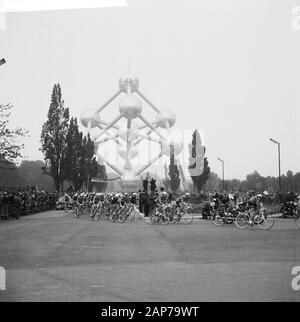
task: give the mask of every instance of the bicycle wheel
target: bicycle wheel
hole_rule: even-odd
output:
[[[227,224],[232,224],[234,222],[234,218],[232,216],[228,215],[224,217],[224,223]]]
[[[179,220],[179,215],[176,213],[174,214],[169,217],[170,223],[173,223],[174,224],[178,222]]]
[[[127,218],[127,215],[125,213],[121,213],[118,217],[118,221],[121,223],[124,223]]]
[[[115,223],[119,216],[119,213],[115,213],[113,214],[112,214],[111,218],[111,222]]]
[[[95,215],[94,220],[98,222],[100,219],[101,214],[100,211],[97,211]]]
[[[216,213],[213,218],[213,223],[218,226],[223,225],[224,223],[223,216],[222,216],[218,213]]]
[[[194,218],[192,213],[183,213],[181,217],[181,221],[185,224],[190,224],[192,223]]]
[[[275,220],[273,216],[268,216],[268,214],[267,213],[263,213],[262,215],[261,213],[261,219],[258,223],[258,225],[261,229],[266,230],[268,230],[272,228],[274,224]]]
[[[156,223],[157,216],[155,212],[156,211],[152,211],[149,215],[148,219],[149,217],[149,224],[154,224],[155,221]]]
[[[118,209],[115,207],[111,207],[113,208],[110,208],[108,216],[108,220],[111,222],[114,222],[116,220]]]
[[[193,211],[192,207],[188,207],[187,209],[187,213],[188,213],[192,214],[193,212]]]
[[[263,216],[261,215],[255,215],[253,219],[253,224],[258,225],[263,223],[264,221]]]
[[[239,213],[237,217],[235,222],[237,227],[241,229],[244,229],[248,227],[250,223],[250,216],[246,213]]]
[[[81,206],[79,209],[79,216],[82,215],[84,215],[84,210],[85,210],[84,206]]]
[[[132,209],[129,214],[129,217],[128,218],[130,222],[132,222],[138,219],[139,218],[139,214],[135,208],[132,208]]]
[[[89,216],[91,219],[92,220],[96,219],[95,218],[96,213],[94,209],[93,208]]]
[[[170,222],[168,217],[164,214],[163,213],[160,217],[160,223],[164,225],[170,224],[168,223]]]
[[[166,216],[168,217],[169,221],[169,223],[176,223],[177,217],[177,215],[175,211],[170,209],[168,210],[166,210]]]

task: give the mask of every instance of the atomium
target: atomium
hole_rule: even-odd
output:
[[[94,128],[98,126],[100,123],[100,116],[95,109],[87,109],[83,111],[80,116],[80,120],[83,126],[87,127],[90,126],[90,128]]]
[[[162,109],[156,116],[157,123],[160,127],[165,128],[173,127],[176,121],[176,117],[175,113],[171,110],[166,109]]]
[[[138,117],[141,114],[142,110],[142,103],[140,99],[136,96],[132,94],[129,94],[120,99],[119,108],[120,115],[121,115],[127,119],[134,119]]]
[[[128,93],[128,89],[129,90],[132,92],[134,92],[138,90],[139,85],[139,81],[137,77],[130,72],[128,72],[121,76],[121,77],[119,80],[119,86],[120,90],[124,92],[124,93]]]
[[[82,112],[80,119],[83,126],[90,132],[95,145],[95,151],[97,158],[101,163],[105,163],[117,173],[123,181],[123,186],[134,186],[133,182],[138,180],[140,174],[141,174],[154,163],[163,156],[170,156],[172,150],[176,158],[182,151],[183,147],[182,140],[174,135],[172,129],[176,122],[176,115],[172,110],[166,109],[161,109],[154,105],[139,89],[140,82],[138,78],[129,71],[119,79],[119,90],[100,107],[97,109],[87,109]],[[160,145],[160,152],[141,168],[134,170],[132,166],[132,160],[139,155],[138,145],[145,139]],[[99,151],[99,147],[103,142],[114,141],[119,147],[118,151],[120,156],[125,162],[124,169],[121,169],[104,158]],[[119,114],[110,122],[104,121],[101,116],[101,112],[117,98],[119,98]],[[155,114],[152,121],[143,116],[143,103],[147,107],[151,108]]]

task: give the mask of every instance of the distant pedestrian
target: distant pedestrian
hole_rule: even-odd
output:
[[[155,191],[151,191],[150,195],[149,196],[149,213],[151,213],[155,208],[155,201],[157,197],[157,192]]]
[[[142,213],[143,213],[143,193],[140,189],[138,192],[139,204],[139,212]]]
[[[147,191],[144,190],[143,195],[142,201],[143,203],[143,211],[145,215],[145,217],[148,217],[149,216],[150,208],[149,200],[149,196],[147,192]]]

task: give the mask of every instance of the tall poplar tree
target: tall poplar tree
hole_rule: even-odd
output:
[[[61,184],[66,177],[65,168],[65,146],[69,123],[69,109],[64,107],[64,102],[62,99],[62,94],[60,84],[55,84],[52,91],[51,102],[48,113],[48,120],[43,124],[41,136],[41,144],[42,146],[41,151],[43,152],[46,165],[45,168],[45,172],[53,178],[56,190],[59,191]]]
[[[79,130],[77,120],[77,118],[71,118],[69,127],[66,139],[66,152],[65,156],[66,160],[65,165],[66,180],[67,180],[71,183],[75,190],[80,190],[84,182],[84,178],[81,171],[81,161],[83,146],[82,139],[82,134]]]
[[[199,132],[195,130],[192,138],[192,142],[189,146],[190,150],[190,162],[189,171],[191,175],[191,178],[198,192],[200,192],[209,178],[210,168],[208,162],[207,157],[205,157],[206,148],[202,146],[201,138]],[[194,170],[199,170],[199,175],[193,175],[198,172]]]
[[[92,179],[96,178],[100,170],[100,167],[94,154],[94,150],[95,150],[93,141],[91,139],[89,133],[88,135],[84,137],[83,141],[82,158],[82,165],[81,169],[83,178],[84,178],[84,182],[88,190],[92,189],[91,188],[91,183]]]
[[[177,191],[180,185],[180,172],[178,166],[175,161],[174,148],[174,147],[171,143],[170,150],[171,150],[170,157],[169,174],[169,178],[168,182],[172,191],[175,192]]]

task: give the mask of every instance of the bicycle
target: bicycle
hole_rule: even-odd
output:
[[[218,209],[213,211],[212,218],[214,224],[218,226],[225,224],[230,224],[235,223],[236,225],[236,218],[240,211],[240,207],[239,205],[234,207],[234,208],[225,209],[225,206],[221,205]]]
[[[185,224],[191,224],[193,221],[194,217],[188,205],[184,204],[180,205],[182,206],[176,207],[176,206],[172,208],[171,207],[167,207],[166,210],[166,214],[167,212],[170,222],[171,223],[177,223],[181,222]]]
[[[270,230],[273,226],[275,222],[274,216],[270,216],[270,215],[268,210],[264,208],[259,210],[260,211],[256,211],[252,208],[249,208],[248,212],[243,212],[239,213],[236,219],[236,226],[241,229],[244,229],[250,226],[252,227],[256,224],[258,225],[260,229],[265,230]]]
[[[162,205],[158,207],[156,207],[150,212],[149,217],[149,224],[159,223],[165,225],[169,224],[170,220],[166,212],[166,207]]]
[[[93,203],[91,206],[90,212],[90,216],[91,220],[95,220],[98,221],[100,216],[100,207],[98,203]]]
[[[79,218],[81,214],[82,216],[84,212],[84,204],[78,203],[76,203],[74,211],[74,216],[75,218]]]
[[[213,223],[218,226],[225,224],[229,224],[236,223],[236,216],[229,212],[226,212],[216,211],[213,217]]]
[[[130,222],[131,221],[135,218],[132,216],[131,215],[135,208],[133,204],[129,204],[127,205],[126,205],[122,212],[120,214],[118,218],[119,222],[122,223],[123,223],[129,218]]]
[[[121,206],[117,204],[112,204],[110,208],[109,209],[109,213],[108,218],[111,222],[115,223],[119,217],[121,210]]]

